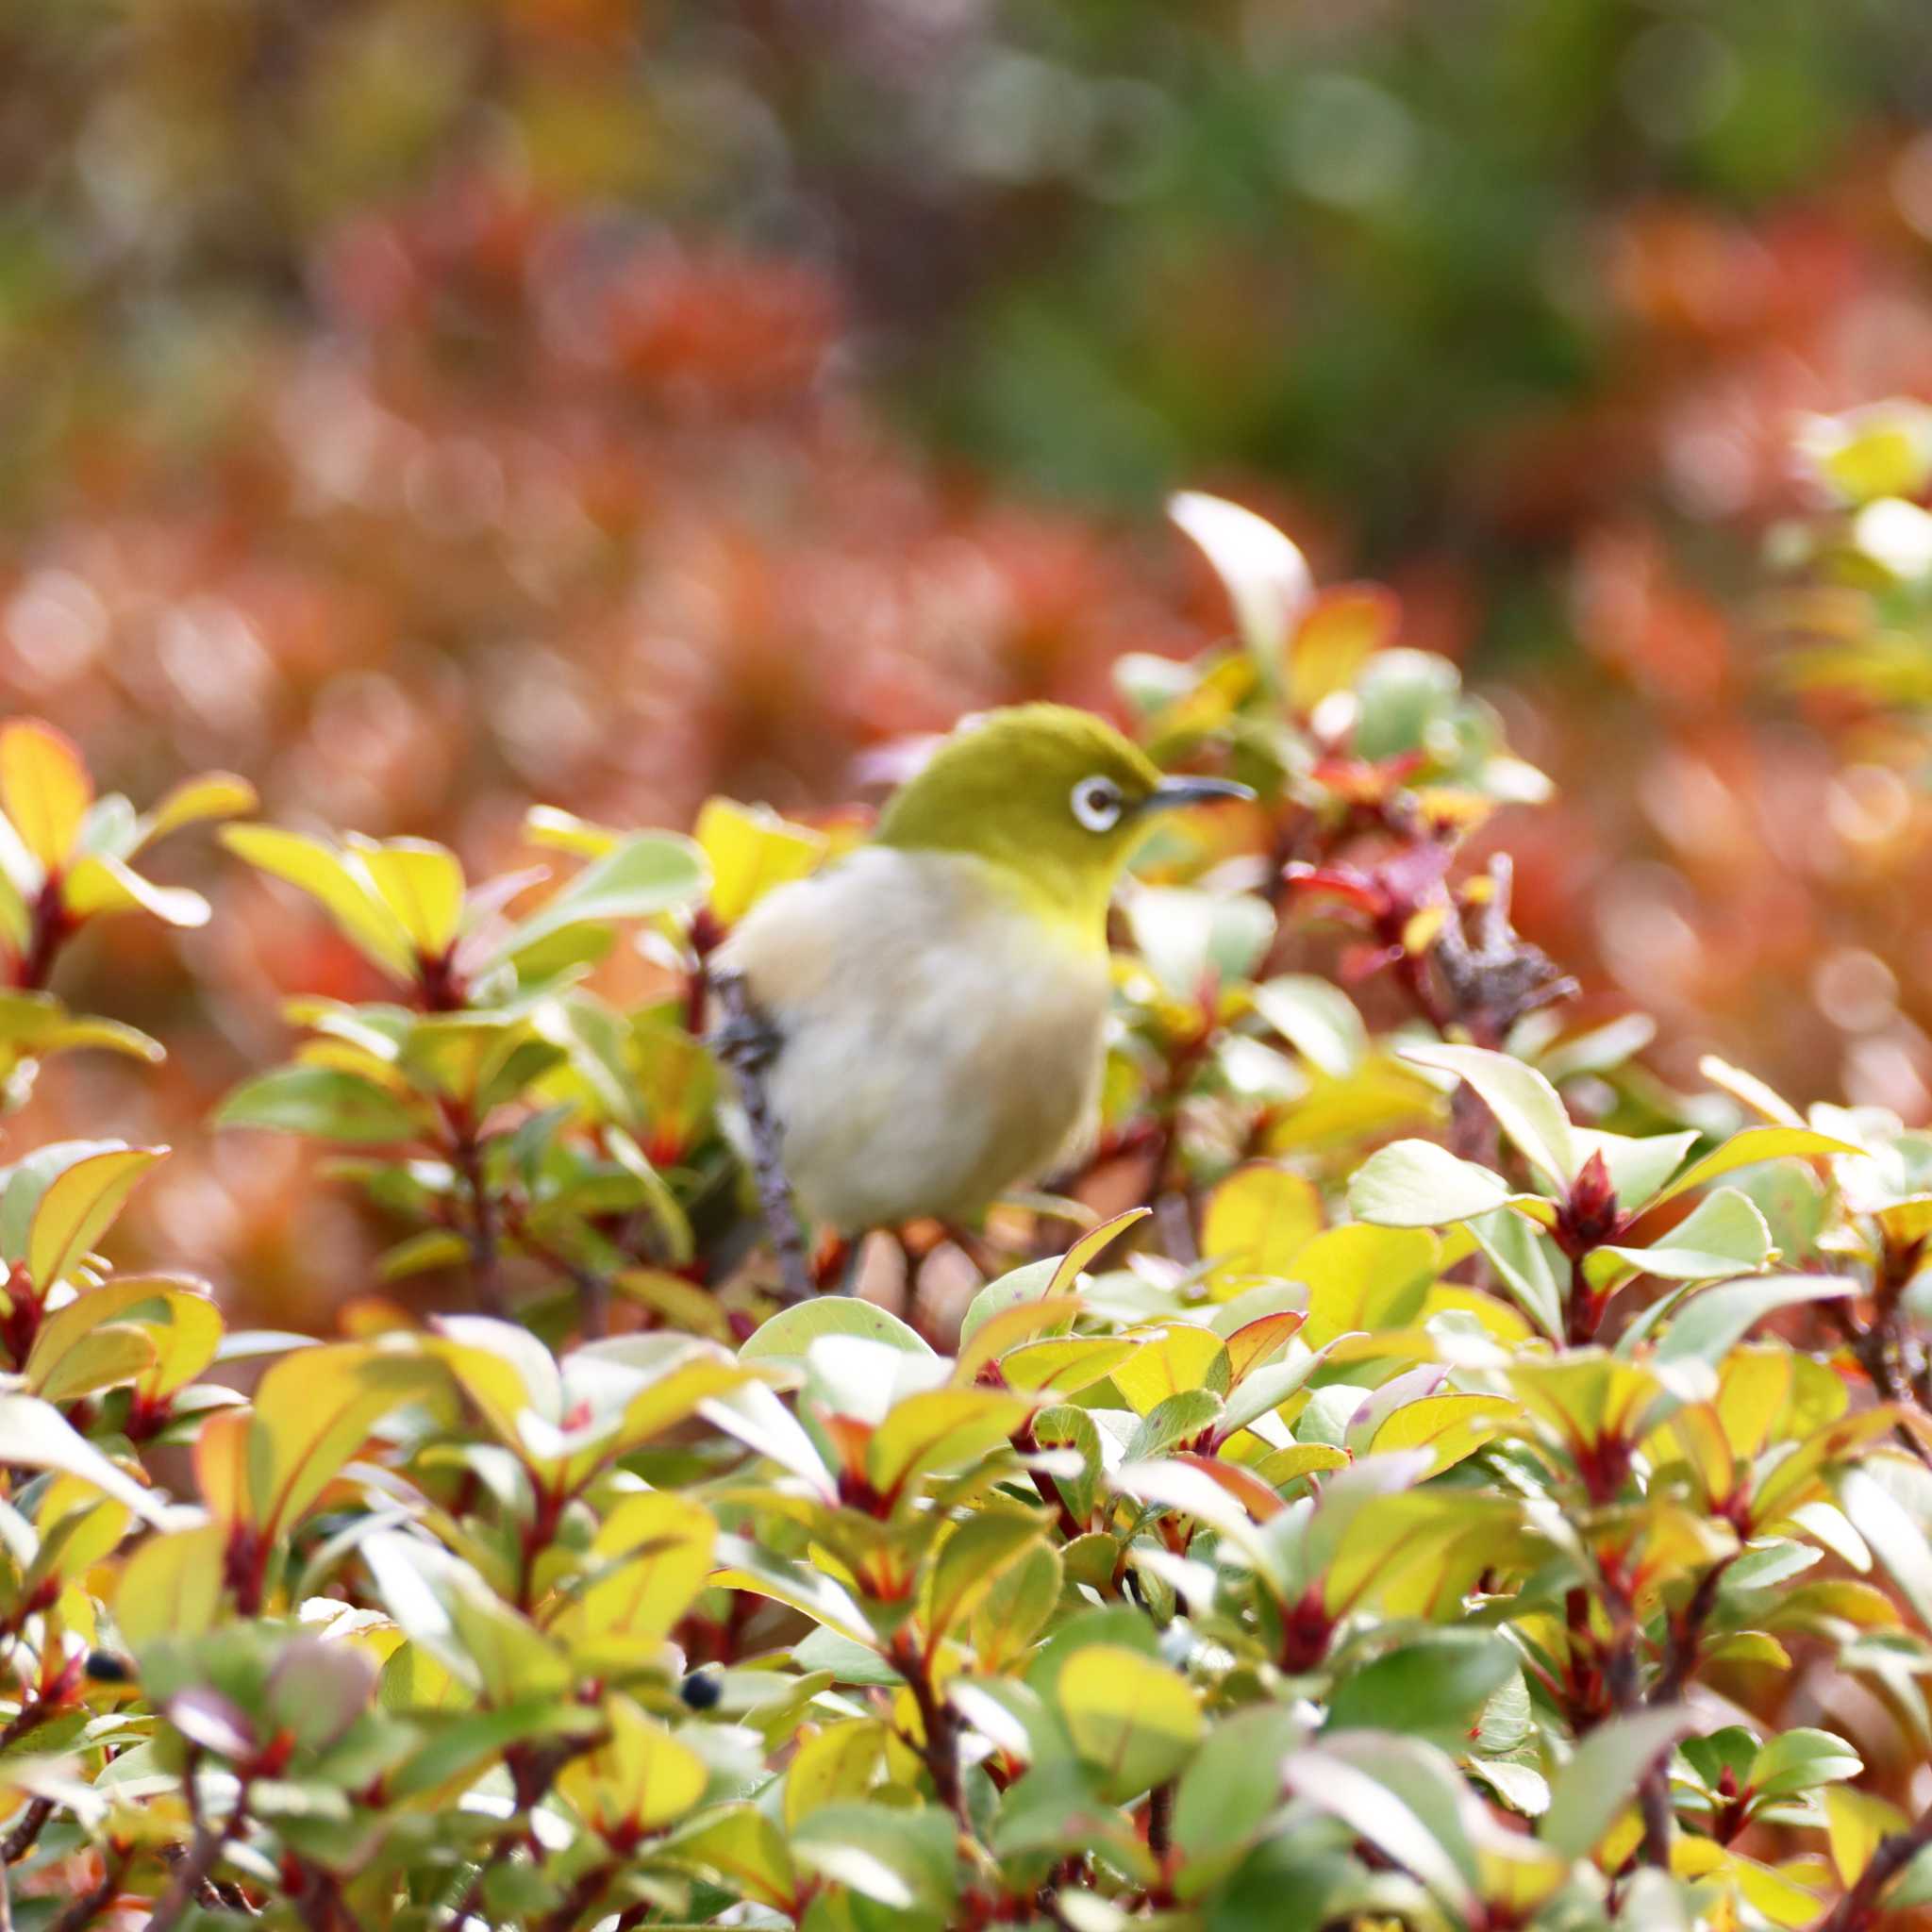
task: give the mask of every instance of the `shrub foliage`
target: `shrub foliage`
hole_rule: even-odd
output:
[[[1915,1760],[1932,1744],[1932,1432],[1919,1262],[1932,1224],[1932,1141],[1870,1109],[1795,1109],[1740,1071],[1709,1064],[1712,1093],[1674,1095],[1633,1060],[1642,1024],[1568,1024],[1561,971],[1512,931],[1507,863],[1462,851],[1494,808],[1543,791],[1445,661],[1396,646],[1379,591],[1309,589],[1293,547],[1245,511],[1193,497],[1177,513],[1229,583],[1241,635],[1198,663],[1126,659],[1122,698],[1162,761],[1222,758],[1261,796],[1244,824],[1166,833],[1124,899],[1104,1128],[1089,1169],[961,1236],[986,1277],[959,1317],[914,1291],[903,1318],[853,1296],[777,1305],[702,1033],[705,957],[760,891],[822,861],[845,837],[715,800],[690,839],[530,814],[553,867],[475,883],[441,846],[228,824],[225,844],[311,902],[392,982],[383,1002],[296,1001],[294,1055],[233,1091],[214,1125],[309,1136],[391,1229],[387,1293],[351,1303],[341,1340],[228,1331],[205,1285],[103,1261],[116,1210],[165,1150],[102,1139],[22,1153],[3,1183],[0,1804],[14,1926],[570,1927],[666,1925],[1306,1928],[1858,1927],[1932,1892],[1931,1828],[1864,1759]],[[116,1022],[68,1014],[46,985],[79,924],[121,912],[192,924],[207,908],[135,869],[150,840],[253,807],[239,780],[194,779],[144,817],[92,786],[62,738],[23,721],[0,730],[0,929],[16,969],[0,1017],[14,1097],[53,1052],[160,1049]],[[1807,1667],[1858,1685],[1873,1738],[1783,1723],[1782,1676]],[[597,960],[620,942],[655,962],[660,995],[626,1010],[598,991]],[[470,1312],[424,1321],[407,1311],[412,1276],[457,1282]]]

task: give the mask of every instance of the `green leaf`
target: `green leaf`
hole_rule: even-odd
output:
[[[1263,957],[1274,932],[1274,914],[1266,901],[1252,893],[1218,893],[1193,888],[1137,885],[1124,896],[1124,906],[1130,933],[1143,962],[1166,993],[1177,1001],[1193,1004],[1207,989],[1243,980]]]
[[[1224,1413],[1223,1398],[1206,1388],[1181,1391],[1160,1401],[1142,1418],[1124,1453],[1128,1463],[1163,1457],[1172,1449],[1213,1428]]]
[[[1360,1064],[1368,1050],[1368,1034],[1358,1010],[1345,991],[1314,974],[1290,974],[1272,978],[1254,987],[1249,995],[1257,1013],[1315,1067],[1333,1077],[1345,1078]]]
[[[1451,1751],[1466,1748],[1473,1724],[1491,1696],[1517,1676],[1517,1657],[1507,1641],[1494,1632],[1444,1630],[1389,1653],[1341,1679],[1330,1697],[1326,1730],[1384,1729],[1421,1739]]]
[[[572,927],[645,918],[688,908],[703,900],[708,879],[701,853],[691,841],[665,832],[637,833],[588,865],[534,914],[517,925],[493,955],[490,964],[511,960]]]
[[[159,1497],[132,1479],[75,1430],[52,1405],[25,1394],[0,1393],[0,1436],[7,1460],[21,1467],[61,1472],[77,1477],[122,1504],[149,1523],[159,1523],[164,1515]]]
[[[1507,1055],[1474,1047],[1428,1044],[1403,1047],[1401,1057],[1412,1064],[1450,1072],[1468,1084],[1494,1115],[1504,1134],[1557,1191],[1565,1191],[1580,1166],[1569,1117],[1558,1093],[1540,1073]]]
[[[1624,1807],[1631,1802],[1641,1778],[1696,1722],[1682,1707],[1668,1707],[1608,1720],[1589,1734],[1553,1781],[1550,1807],[1541,1824],[1541,1839],[1563,1856],[1576,1860],[1590,1856]]]
[[[421,1126],[410,1107],[394,1093],[351,1074],[324,1067],[295,1065],[271,1071],[247,1081],[230,1092],[214,1114],[214,1124],[220,1128],[254,1128],[299,1134],[351,1143],[376,1144],[413,1139]]]
[[[1557,1251],[1536,1224],[1523,1215],[1506,1208],[1471,1219],[1465,1225],[1496,1270],[1503,1288],[1546,1337],[1560,1341],[1564,1332],[1562,1295],[1556,1272]]]
[[[934,1354],[929,1344],[904,1322],[882,1307],[850,1295],[824,1295],[785,1308],[763,1323],[741,1345],[739,1352],[741,1360],[803,1359],[812,1342],[825,1336],[843,1335],[882,1342],[909,1355],[930,1357]]]
[[[1702,1200],[1686,1219],[1648,1248],[1608,1245],[1595,1252],[1631,1268],[1663,1279],[1689,1281],[1718,1279],[1742,1273],[1756,1273],[1765,1266],[1773,1250],[1770,1229],[1754,1203],[1737,1189],[1718,1189]],[[1592,1255],[1591,1273],[1600,1282],[1617,1272],[1601,1268]]]
[[[1458,1838],[1456,1814],[1457,1781],[1448,1766],[1448,1790],[1433,1789],[1442,1781],[1432,1761],[1406,1740],[1355,1732],[1294,1753],[1283,1768],[1284,1782],[1295,1795],[1337,1818],[1468,1920],[1474,1905],[1474,1890],[1462,1867],[1469,1857],[1465,1847],[1444,1843],[1444,1830]]]
[[[1863,1760],[1847,1741],[1821,1729],[1799,1727],[1768,1740],[1753,1759],[1745,1781],[1759,1800],[1772,1800],[1858,1776],[1864,1768]]]
[[[705,1810],[662,1841],[658,1852],[674,1864],[700,1868],[757,1903],[793,1913],[798,1887],[797,1874],[784,1838],[774,1822],[750,1803],[740,1803]]]
[[[956,1822],[942,1809],[909,1810],[871,1804],[836,1804],[819,1807],[806,1816],[791,1836],[791,1854],[808,1871],[894,1911],[949,1912],[957,1894]]]
[[[1722,1285],[1695,1293],[1675,1316],[1657,1348],[1658,1361],[1701,1360],[1716,1367],[1757,1322],[1779,1308],[1857,1293],[1856,1284],[1842,1277],[1810,1274],[1778,1274]]]
[[[1041,1535],[1041,1518],[998,1508],[965,1519],[946,1539],[933,1566],[923,1619],[930,1637],[938,1639],[972,1611],[1006,1571],[1032,1549]]]
[[[1434,1142],[1405,1139],[1380,1149],[1358,1167],[1348,1182],[1349,1209],[1361,1221],[1392,1227],[1433,1227],[1467,1221],[1504,1209],[1513,1193],[1502,1177],[1474,1163],[1460,1159]]]
[[[1203,1722],[1194,1692],[1179,1674],[1126,1646],[1098,1642],[1074,1652],[1060,1669],[1056,1688],[1058,1707],[1079,1756],[1098,1769],[1108,1795],[1118,1803],[1172,1777],[1189,1758],[1202,1737]]]
[[[1178,1782],[1173,1815],[1174,1842],[1191,1865],[1243,1848],[1258,1835],[1264,1824],[1285,1803],[1279,1770],[1306,1738],[1307,1724],[1283,1706],[1264,1705],[1220,1718]]]

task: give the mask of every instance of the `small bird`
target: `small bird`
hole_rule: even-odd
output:
[[[1110,988],[1106,923],[1110,895],[1155,812],[1208,800],[1253,797],[1247,787],[1213,777],[1169,777],[1112,726],[1079,709],[1038,703],[986,713],[959,727],[888,804],[873,840],[813,875],[772,891],[753,908],[713,958],[713,982],[737,997],[741,1020],[723,1052],[738,1070],[748,1114],[757,1080],[796,1199],[821,1226],[846,1235],[924,1217],[967,1223],[1013,1185],[1045,1174],[1075,1148],[1097,1112]]]

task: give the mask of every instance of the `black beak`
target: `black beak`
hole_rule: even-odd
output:
[[[1256,794],[1252,789],[1236,781],[1204,776],[1175,776],[1162,779],[1141,806],[1142,811],[1165,810],[1195,804],[1222,800],[1253,800]]]

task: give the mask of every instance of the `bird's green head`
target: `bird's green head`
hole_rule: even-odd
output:
[[[1091,927],[1097,924],[1128,858],[1158,811],[1211,798],[1253,796],[1245,788],[1224,780],[1165,776],[1147,756],[1105,721],[1079,709],[1050,704],[1033,704],[990,712],[964,724],[941,743],[925,767],[891,800],[878,828],[878,841],[905,849],[957,852],[977,856],[1004,867],[1047,908]]]

